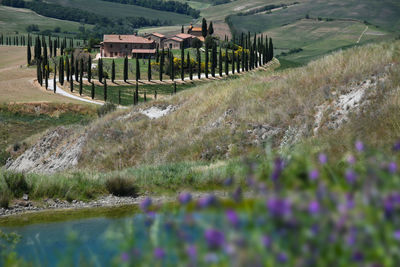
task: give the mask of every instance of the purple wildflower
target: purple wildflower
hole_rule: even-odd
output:
[[[271,244],[271,240],[267,235],[263,235],[265,236],[262,236],[261,241],[264,246],[264,247],[269,248]]]
[[[323,165],[327,164],[328,160],[327,155],[323,153],[320,153],[318,157],[320,164]]]
[[[357,179],[357,175],[355,171],[351,169],[347,169],[349,170],[346,170],[345,177],[346,179],[349,184],[353,184],[356,180]]]
[[[273,181],[277,181],[281,174],[284,169],[285,165],[284,161],[280,158],[279,157],[275,159],[274,164],[274,169],[271,175],[271,177]]]
[[[218,249],[223,246],[223,245],[225,242],[225,238],[224,233],[215,229],[207,229],[205,232],[205,238],[210,249]]]
[[[123,252],[121,255],[121,261],[124,262],[128,262],[130,259],[130,257],[128,253],[127,252]]]
[[[358,262],[362,262],[364,260],[364,256],[362,252],[359,251],[355,251],[357,252],[354,252],[352,256],[352,260]]]
[[[270,198],[267,202],[267,206],[270,213],[274,216],[280,216],[282,217],[287,216],[291,214],[291,205],[290,201],[286,199],[274,198]]]
[[[235,227],[239,225],[239,218],[236,212],[232,210],[227,210],[226,212],[226,216],[229,222]]]
[[[190,193],[181,193],[178,198],[179,202],[183,205],[187,204],[191,201],[192,197]]]
[[[318,169],[314,169],[310,171],[309,174],[309,179],[312,181],[314,181],[318,179],[319,177],[319,173]]]
[[[190,245],[186,250],[187,253],[189,257],[192,262],[195,262],[197,258],[197,249],[195,245]]]
[[[318,201],[314,200],[315,201],[312,201],[309,203],[308,210],[310,214],[315,214],[319,213],[320,209],[320,205],[319,205]]]
[[[233,178],[231,177],[229,177],[224,181],[224,185],[227,186],[231,186],[233,183]]]
[[[394,174],[397,172],[397,166],[396,162],[391,162],[389,163],[387,168],[389,173]]]
[[[356,140],[355,147],[358,152],[363,152],[364,150],[364,143],[358,140],[357,142]]]
[[[400,230],[396,230],[393,235],[394,239],[398,241],[400,241]]]
[[[288,260],[288,256],[285,254],[287,253],[281,252],[277,255],[277,261],[281,263],[286,263]]]
[[[354,165],[356,162],[356,157],[355,159],[354,155],[349,155],[347,158],[347,163],[351,165]]]
[[[152,204],[152,199],[150,197],[146,197],[141,203],[140,206],[141,210],[145,212],[148,211]]]
[[[203,197],[199,199],[197,203],[200,208],[205,208],[215,204],[217,200],[215,196],[211,194],[208,195]]]
[[[396,142],[393,146],[393,151],[397,152],[400,151],[400,140]]]
[[[158,260],[160,260],[164,258],[166,254],[164,250],[161,248],[156,248],[154,251],[154,257]]]

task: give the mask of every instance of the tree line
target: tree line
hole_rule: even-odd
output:
[[[186,55],[184,46],[181,47],[181,54],[180,58],[176,58],[170,49],[165,50],[163,47],[161,51],[157,48],[155,58],[155,64],[151,64],[151,57],[148,58],[147,71],[147,78],[149,82],[154,79],[152,72],[155,65],[159,67],[158,72],[159,76],[157,77],[161,82],[166,75],[174,82],[178,75],[183,82],[186,79],[185,74],[190,74],[188,79],[193,80],[193,77],[197,75],[199,79],[204,75],[206,78],[219,76],[221,77],[229,75],[253,70],[268,63],[274,56],[272,39],[262,35],[258,36],[249,34],[243,34],[238,38],[222,43],[218,46],[217,42],[205,43],[205,59],[203,64],[201,55],[200,48],[196,48],[196,59],[192,59],[189,52]],[[48,81],[51,70],[50,58],[53,63],[54,81],[54,91],[56,88],[57,72],[59,84],[64,85],[65,81],[69,83],[70,91],[74,93],[74,80],[79,83],[79,94],[82,95],[83,91],[83,79],[85,74],[88,82],[92,84],[92,90],[91,95],[93,99],[95,87],[93,82],[92,63],[92,59],[90,55],[86,58],[83,57],[75,58],[73,49],[66,51],[67,39],[53,40],[37,36],[35,40],[33,60],[31,53],[32,38],[28,38],[27,55],[28,64],[36,63],[37,69],[37,80],[41,85],[45,84],[46,90],[48,87]],[[116,76],[116,68],[114,59],[112,62],[111,71],[111,75],[104,71],[103,59],[98,59],[97,74],[98,81],[103,84],[103,90],[104,100],[107,101],[107,78],[114,84]],[[129,59],[125,56],[123,67],[123,78],[124,82],[128,82],[129,78]],[[136,67],[135,79],[137,83],[141,78],[141,71],[138,55],[134,59]],[[138,89],[136,88],[133,101],[134,105],[138,103]],[[59,48],[61,56],[57,59],[57,48]]]
[[[167,11],[191,16],[194,18],[198,18],[200,15],[200,11],[192,8],[186,3],[184,3],[176,1],[168,0],[170,1],[156,0],[101,0],[104,1],[123,4],[135,5],[153,9],[163,11]]]

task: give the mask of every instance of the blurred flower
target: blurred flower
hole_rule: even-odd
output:
[[[400,151],[400,140],[396,142],[393,146],[393,151],[397,152]]]
[[[228,255],[234,255],[236,251],[234,246],[233,245],[228,243],[228,245],[227,243],[224,247],[224,252]]]
[[[230,209],[226,211],[226,216],[229,222],[235,227],[239,225],[239,218],[237,214],[234,210],[233,210]]]
[[[154,257],[158,260],[162,259],[164,258],[166,254],[164,250],[161,248],[156,248],[154,251]]]
[[[128,262],[130,258],[129,254],[127,252],[123,252],[121,255],[121,261],[124,262]]]
[[[197,203],[200,208],[205,208],[215,204],[217,201],[215,195],[211,194],[208,195],[203,197],[199,199]]]
[[[150,208],[152,204],[152,199],[150,197],[146,197],[140,204],[140,206],[141,210],[145,212],[148,211],[149,207]]]
[[[192,197],[190,193],[181,193],[178,198],[179,202],[183,205],[187,204],[191,201]]]
[[[357,142],[356,140],[355,147],[358,152],[363,152],[364,150],[364,143],[358,140]]]
[[[227,186],[231,186],[233,183],[233,178],[231,177],[229,177],[224,181],[224,185]]]
[[[356,163],[356,159],[354,155],[349,155],[347,158],[347,163],[351,165],[354,165]]]
[[[291,214],[291,204],[289,200],[287,199],[282,199],[274,197],[272,198],[270,198],[267,202],[267,206],[270,213],[274,216],[283,216],[281,217],[287,216]]]
[[[320,209],[320,205],[319,205],[318,201],[314,200],[309,203],[308,210],[310,214],[315,214],[319,213]]]
[[[232,194],[232,197],[234,201],[239,202],[241,201],[242,197],[242,190],[239,186]]]
[[[189,245],[186,250],[187,253],[189,257],[192,262],[195,262],[197,258],[197,250],[195,245]]]
[[[357,175],[353,169],[347,169],[345,173],[345,177],[346,179],[349,184],[353,184],[356,180],[357,179]]]
[[[274,164],[274,169],[271,175],[272,180],[275,181],[279,178],[281,174],[284,169],[285,165],[284,161],[280,158],[279,157],[275,159]]]
[[[219,249],[225,242],[225,238],[224,233],[215,229],[207,229],[205,232],[205,238],[210,249]]]
[[[388,168],[389,173],[394,174],[397,172],[397,166],[396,162],[390,162],[388,165],[387,170]]]
[[[396,230],[393,235],[394,239],[398,241],[400,241],[400,230]]]
[[[264,246],[264,247],[269,248],[271,244],[271,240],[267,235],[263,235],[265,236],[262,236],[261,241]]]
[[[362,252],[358,251],[357,251],[353,253],[352,258],[353,261],[360,262],[364,260],[364,256]]]
[[[217,263],[218,261],[218,255],[214,253],[207,253],[204,258],[204,261],[207,263]]]
[[[288,261],[288,257],[286,253],[282,252],[280,252],[277,256],[277,261],[281,263],[286,263]]]
[[[322,153],[320,153],[318,157],[319,159],[320,164],[324,165],[327,164],[328,159],[326,154]]]
[[[309,174],[309,179],[312,181],[314,181],[318,179],[319,177],[319,173],[318,169],[314,169],[310,171]]]

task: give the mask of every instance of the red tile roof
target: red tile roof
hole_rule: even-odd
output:
[[[181,34],[174,35],[179,38],[184,39],[194,38],[194,36],[190,34],[181,33]]]
[[[134,54],[154,54],[156,53],[156,49],[133,49],[132,52]]]
[[[195,27],[191,29],[192,31],[193,33],[193,31],[198,32],[202,32],[202,28],[200,27]]]
[[[183,42],[183,39],[176,37],[172,37],[168,39],[165,41],[173,40],[179,42]]]
[[[134,35],[104,35],[104,43],[133,43],[150,44],[154,42],[154,41],[138,36]]]

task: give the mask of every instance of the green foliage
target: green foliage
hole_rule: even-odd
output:
[[[30,189],[30,187],[27,182],[26,179],[25,174],[21,173],[7,172],[5,172],[0,174],[3,178],[5,183],[10,191],[13,195],[14,197],[19,198],[25,193],[29,193]]]
[[[137,197],[138,193],[138,188],[134,183],[133,181],[128,179],[119,177],[114,177],[116,178],[111,178],[106,181],[105,185],[109,193],[110,193],[116,196],[122,196]]]

